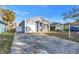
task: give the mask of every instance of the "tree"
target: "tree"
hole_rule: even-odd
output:
[[[7,29],[10,30],[12,28],[13,22],[15,19],[15,13],[11,10],[6,9],[2,9],[2,17],[3,21],[7,24]]]
[[[79,19],[79,8],[73,8],[67,12],[63,13],[62,13],[64,21],[65,20],[69,18],[72,19],[76,20],[75,21]]]
[[[67,12],[63,13],[62,12],[63,18],[64,20],[68,19],[72,19],[76,21],[79,21],[79,8],[73,8]],[[69,27],[69,39],[71,37],[70,28],[70,24]]]

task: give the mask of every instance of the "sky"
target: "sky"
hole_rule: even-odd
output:
[[[79,7],[79,6],[75,5],[4,5],[3,8],[9,9],[14,11],[16,16],[15,22],[16,21],[18,23],[20,23],[22,20],[34,17],[38,16],[42,16],[43,17],[51,23],[54,22],[62,23],[63,22],[63,23],[66,22],[72,22],[74,21],[69,19],[64,21],[63,20],[63,18],[62,13],[66,12],[70,10],[74,7]]]

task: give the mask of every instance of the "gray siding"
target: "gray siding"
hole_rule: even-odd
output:
[[[6,24],[4,22],[0,21],[0,33],[5,32],[7,31],[6,26]]]
[[[19,25],[21,28],[22,26],[21,32],[23,32],[24,34],[25,30],[25,20],[23,20]]]

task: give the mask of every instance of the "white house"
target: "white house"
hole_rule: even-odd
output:
[[[50,30],[50,23],[42,17],[40,16],[38,16],[33,18],[25,20],[24,20],[19,24],[21,31],[26,33],[35,32],[46,32]]]
[[[64,30],[64,26],[62,24],[58,24],[56,25],[55,26],[55,31],[63,31]]]

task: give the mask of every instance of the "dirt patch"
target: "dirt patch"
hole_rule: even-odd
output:
[[[44,33],[50,36],[54,36],[65,39],[70,40],[77,42],[79,42],[79,34],[76,32],[71,32],[71,38],[69,38],[68,34],[69,36],[68,32],[52,32],[48,33]]]

